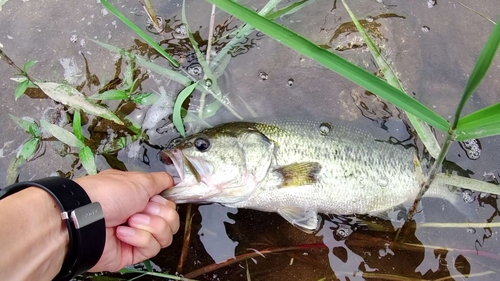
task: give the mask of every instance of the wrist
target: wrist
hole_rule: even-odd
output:
[[[0,198],[4,198],[9,197],[18,193],[22,195],[26,194],[20,192],[31,187],[36,187],[42,190],[52,198],[49,202],[56,202],[58,208],[59,222],[63,222],[66,226],[69,241],[67,253],[59,273],[55,276],[54,280],[68,280],[77,275],[87,270],[97,263],[101,255],[104,248],[105,238],[105,225],[100,204],[97,202],[92,203],[90,199],[83,188],[73,181],[65,178],[55,177],[51,177],[29,182],[23,182],[15,184],[0,190]],[[34,225],[43,228],[44,222],[43,220]],[[30,205],[36,210],[42,205]],[[29,254],[23,258],[32,258]],[[19,194],[16,198],[23,198]],[[24,206],[20,202],[19,206]],[[11,240],[16,241],[16,237]],[[19,236],[24,238],[25,235]]]
[[[60,216],[60,209],[54,199],[46,192],[40,189],[30,187],[10,196],[2,200],[0,206],[0,223],[3,229],[0,245],[0,280],[51,280],[59,271],[68,252],[69,237],[67,228]]]

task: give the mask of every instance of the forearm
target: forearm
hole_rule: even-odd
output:
[[[52,280],[59,271],[66,255],[68,246],[68,231],[60,215],[61,210],[49,193],[39,188],[28,188],[0,200],[0,280]]]

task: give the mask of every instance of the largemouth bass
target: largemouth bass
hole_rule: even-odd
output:
[[[356,128],[333,123],[295,120],[288,121],[258,123],[252,122],[237,122],[223,124],[183,139],[172,147],[161,152],[162,161],[177,171],[180,181],[177,185],[163,192],[163,196],[178,203],[209,202],[219,203],[229,207],[246,208],[278,213],[291,223],[305,230],[316,230],[319,224],[318,213],[347,215],[348,214],[376,214],[414,198],[419,190],[416,175],[415,149],[393,144],[387,141],[389,136],[378,137]]]

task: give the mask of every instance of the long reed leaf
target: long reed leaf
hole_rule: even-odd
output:
[[[496,103],[496,104],[483,108],[464,117],[460,118],[458,124],[457,133],[465,130],[469,130],[475,128],[479,128],[483,125],[486,125],[499,122],[500,120],[500,103]]]
[[[381,53],[380,49],[366,32],[344,0],[341,1],[349,14],[359,33],[361,34],[378,66],[384,77],[389,84],[407,94],[394,72]],[[418,118],[411,114],[407,114],[409,121],[413,126],[424,145],[432,157],[437,158],[441,149],[435,135],[427,124]]]
[[[173,111],[173,115],[172,117],[174,125],[183,138],[186,134],[184,126],[182,119],[181,114],[182,105],[187,98],[189,97],[196,87],[198,83],[199,82],[196,82],[192,84],[183,89],[179,94],[175,102]]]
[[[102,5],[104,6],[119,19],[143,39],[152,47],[157,51],[171,63],[174,67],[178,68],[180,65],[176,60],[167,53],[166,53],[164,49],[159,45],[141,29],[131,21],[127,18],[115,8],[106,0],[101,0]]]
[[[279,25],[232,1],[218,0],[206,0],[209,2],[216,5],[220,8],[252,26],[276,40],[296,51],[315,60],[321,64],[371,92],[376,94],[398,107],[414,115],[433,126],[442,131],[446,131],[449,125],[446,120],[425,106],[379,78],[333,53],[318,46],[306,39],[290,30]]]
[[[500,44],[500,25],[495,25],[495,26],[482,51],[470,76],[461,98],[461,99],[455,113],[455,117],[451,128],[456,128],[462,111],[465,105],[469,100],[472,95],[481,82],[489,68],[492,62],[496,52]],[[500,21],[500,16],[497,20]]]

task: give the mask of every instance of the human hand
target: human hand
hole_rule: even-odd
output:
[[[98,174],[73,180],[85,189],[92,202],[99,202],[102,206],[106,224],[106,242],[103,254],[98,262],[90,271],[116,271],[128,265],[134,264],[154,256],[163,248],[171,244],[173,235],[179,230],[179,217],[176,211],[175,203],[157,195],[162,191],[174,185],[172,178],[165,172],[146,173],[136,172],[126,172],[115,170],[106,170]]]

